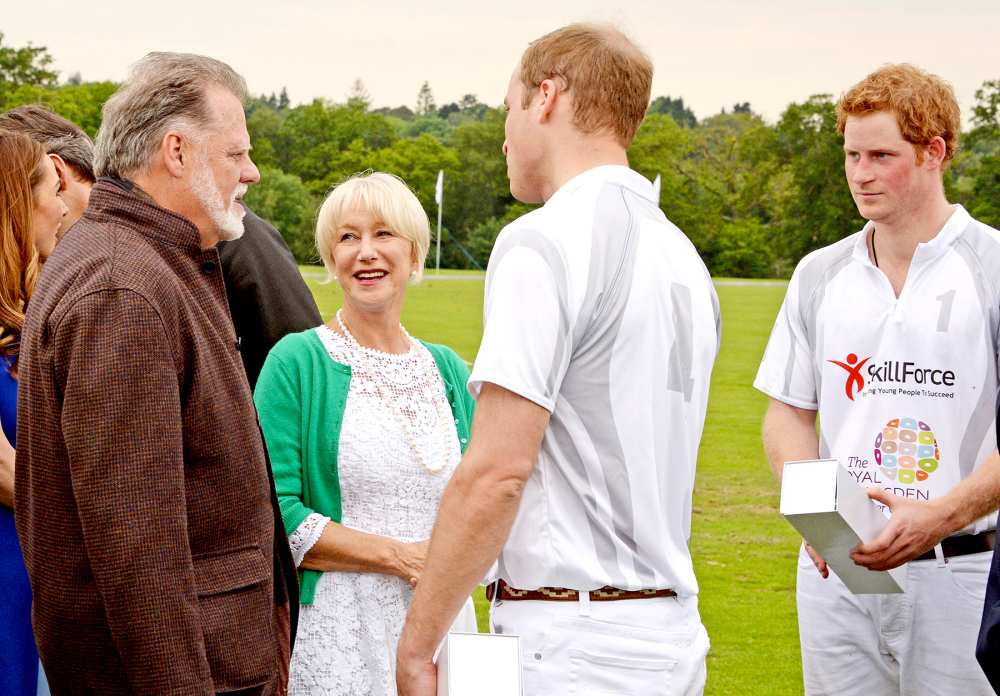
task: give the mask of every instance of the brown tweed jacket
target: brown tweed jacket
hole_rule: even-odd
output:
[[[33,621],[40,654],[53,694],[148,694],[186,696],[218,693],[283,694],[289,653],[288,591],[273,558],[289,556],[286,538],[276,534],[267,460],[229,313],[216,249],[200,250],[197,230],[189,221],[159,207],[125,183],[103,180],[94,188],[86,214],[62,240],[44,268],[30,304],[21,348],[16,493],[16,521],[34,596]]]

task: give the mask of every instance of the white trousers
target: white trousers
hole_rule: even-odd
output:
[[[798,560],[797,601],[805,692],[807,696],[993,696],[993,692],[974,657],[992,551],[949,558],[945,564],[935,560],[915,561],[907,564],[906,593],[888,595],[852,595],[831,570],[829,579],[822,579],[803,549]]]
[[[521,639],[524,696],[699,696],[704,690],[709,639],[698,612],[697,598],[662,598],[593,602],[585,595],[581,602],[522,601],[497,601],[491,612],[492,632],[519,635]]]

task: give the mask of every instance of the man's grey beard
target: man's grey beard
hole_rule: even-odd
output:
[[[216,226],[220,241],[230,241],[240,238],[244,232],[243,218],[245,211],[242,206],[235,206],[235,210],[230,209],[223,197],[214,180],[207,160],[201,160],[195,170],[192,179],[192,186],[193,192],[205,209],[211,220]],[[240,184],[237,190],[237,197],[241,197],[247,190],[246,185]]]

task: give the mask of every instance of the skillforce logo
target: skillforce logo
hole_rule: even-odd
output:
[[[851,353],[846,356],[846,363],[835,360],[829,360],[827,361],[842,368],[848,373],[847,379],[845,385],[845,392],[849,400],[854,401],[854,395],[864,389],[865,384],[865,380],[861,373],[862,367],[871,359],[871,355],[859,361],[858,357],[855,353]]]
[[[849,400],[854,401],[857,394],[864,390],[866,385],[899,385],[898,389],[881,390],[887,393],[898,393],[910,396],[953,396],[946,393],[922,391],[915,387],[954,387],[956,380],[956,373],[951,369],[928,368],[922,367],[911,361],[886,360],[881,362],[870,362],[872,355],[861,359],[854,353],[849,353],[844,361],[834,360],[826,361],[843,369],[847,374],[845,384],[845,394]]]

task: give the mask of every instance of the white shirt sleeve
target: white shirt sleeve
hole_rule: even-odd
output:
[[[763,358],[754,382],[755,388],[775,399],[799,408],[814,410],[818,409],[818,399],[814,365],[813,348],[810,344],[800,304],[800,283],[798,269],[790,280],[783,303],[777,317]]]
[[[562,269],[551,269],[550,263],[558,262],[526,246],[518,246],[506,252],[490,274],[485,304],[483,337],[468,385],[470,393],[477,399],[484,382],[493,383],[538,404],[550,412],[554,409],[559,389],[568,366],[571,353],[572,326],[566,300],[567,288],[558,288],[557,279],[566,277]]]
[[[331,522],[330,518],[315,512],[309,514],[288,538],[295,566],[300,567],[305,555],[318,541],[327,524]]]

